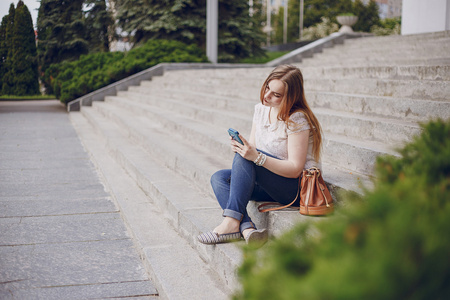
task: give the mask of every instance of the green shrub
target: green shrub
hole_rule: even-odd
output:
[[[376,164],[377,179],[373,189],[365,191],[363,196],[346,195],[348,203],[336,216],[311,224],[300,225],[277,240],[258,250],[244,248],[244,261],[239,271],[243,288],[234,299],[359,299],[450,299],[450,120],[431,122],[423,126],[423,133],[400,150],[401,157],[380,157]]]
[[[375,25],[371,27],[371,32],[376,35],[378,36],[385,35],[399,35],[401,32],[401,18],[388,18],[380,21],[380,25]]]
[[[120,52],[98,53],[86,55],[82,55],[79,60],[75,61],[51,65],[45,73],[43,80],[51,86],[52,90],[48,91],[53,93],[61,102],[66,103],[77,98],[129,76],[163,62],[206,62],[207,59],[201,49],[194,45],[186,45],[180,42],[163,40],[151,40],[140,47],[131,50],[127,53]]]

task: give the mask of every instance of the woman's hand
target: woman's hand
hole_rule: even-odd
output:
[[[256,149],[256,147],[251,144],[244,138],[239,134],[240,139],[241,139],[244,144],[245,145],[243,145],[231,138],[231,147],[232,151],[239,154],[244,158],[248,160],[253,161],[258,157],[258,153]]]

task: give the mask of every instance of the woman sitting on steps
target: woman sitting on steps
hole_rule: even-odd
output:
[[[243,237],[249,243],[264,244],[267,240],[268,236],[266,228],[258,230],[248,215],[246,208],[249,200],[272,202],[277,202],[285,205],[291,203],[299,193],[300,184],[299,179],[304,169],[315,167],[321,169],[320,156],[322,138],[320,125],[306,101],[303,86],[303,77],[301,72],[296,66],[284,65],[274,69],[266,79],[261,89],[260,98],[261,102],[255,106],[251,134],[248,141],[239,134],[242,144],[231,138],[231,148],[235,155],[231,169],[221,170],[212,175],[211,180],[212,187],[219,203],[223,210],[223,222],[212,231],[199,235],[198,240],[205,244],[215,244],[239,240]],[[293,205],[299,206],[300,196]]]

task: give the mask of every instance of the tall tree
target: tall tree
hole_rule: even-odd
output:
[[[151,39],[174,39],[189,44],[194,43],[201,46],[205,44],[206,24],[206,0],[170,0],[166,1],[148,0],[116,0],[117,14],[116,18],[122,30],[131,34],[134,43],[139,44]]]
[[[263,50],[261,48],[262,43],[265,41],[265,37],[262,31],[262,25],[255,22],[256,18],[254,19],[250,16],[249,11],[248,1],[221,0],[219,4],[219,60],[223,62],[232,61],[243,58],[254,56],[260,56],[264,54]]]
[[[15,13],[13,34],[12,43],[12,54],[11,61],[13,66],[14,80],[13,95],[35,95],[39,94],[38,68],[35,35],[31,15],[26,5],[20,0],[17,5]]]
[[[38,53],[41,70],[43,73],[51,64],[61,62],[65,60],[73,60],[78,59],[80,55],[88,53],[88,41],[86,41],[85,24],[84,22],[82,8],[84,0],[41,0],[41,4],[38,13],[37,28],[38,26]],[[50,87],[46,82],[46,88]]]
[[[6,19],[5,34],[5,38],[4,43],[6,50],[6,56],[3,69],[4,75],[2,79],[2,94],[7,95],[11,95],[13,91],[14,81],[14,74],[13,65],[11,60],[13,52],[12,43],[13,32],[14,28],[15,8],[13,2],[10,6],[9,13]]]
[[[189,44],[195,44],[205,49],[206,39],[206,0],[170,0],[166,1],[148,0],[116,0],[118,25],[124,31],[132,35],[134,44],[138,44],[150,39],[160,39],[177,40]],[[221,0],[219,4],[219,61],[229,61],[263,53],[259,45],[265,40],[261,30],[261,22],[254,22],[249,14],[248,1],[241,1]]]
[[[87,34],[86,39],[89,43],[89,52],[108,52],[110,47],[109,42],[109,37],[112,37],[114,33],[114,20],[111,13],[107,8],[105,0],[85,0],[85,6],[88,8],[85,12],[85,25],[87,29],[85,34]]]
[[[380,21],[378,5],[372,0],[366,5],[360,0],[356,0],[354,4],[354,15],[358,16],[358,20],[356,24],[352,26],[353,30],[358,31],[370,32],[373,25],[381,25]]]
[[[5,15],[2,19],[0,26],[0,78],[2,78],[2,83],[6,72],[6,65],[5,67],[8,52],[8,48],[6,40],[6,29],[9,15]],[[0,96],[2,93],[2,84],[0,84]]]

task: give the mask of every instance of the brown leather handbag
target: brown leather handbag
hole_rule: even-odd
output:
[[[326,215],[332,213],[334,210],[334,204],[330,193],[324,181],[318,168],[314,167],[303,171],[299,187],[300,188],[294,200],[290,204],[282,206],[276,203],[266,203],[259,205],[258,210],[261,212],[265,212],[279,210],[291,206],[297,199],[300,193],[300,206],[299,213],[305,215]],[[277,205],[280,207],[277,207],[262,209],[263,207],[271,205],[269,206]]]
[[[300,213],[304,215],[326,215],[332,213],[334,210],[334,205],[333,200],[329,191],[321,175],[321,171],[317,168],[314,167],[303,171],[301,182],[300,199]]]

